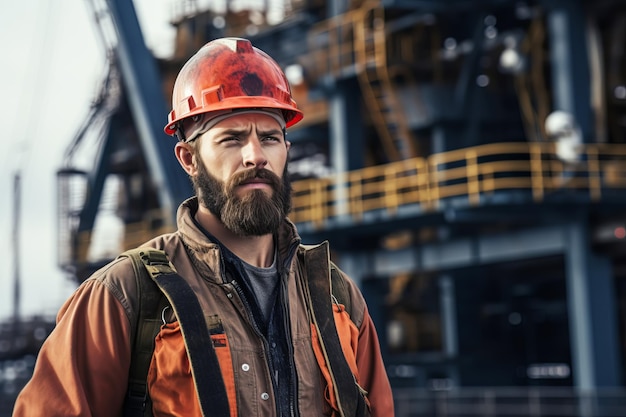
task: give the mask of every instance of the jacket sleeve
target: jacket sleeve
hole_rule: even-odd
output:
[[[381,353],[379,342],[374,324],[365,306],[363,321],[360,327],[359,332],[357,355],[356,359],[359,372],[359,380],[362,386],[368,393],[368,397],[372,417],[394,417],[394,405],[392,392]]]
[[[70,417],[74,416],[89,417],[109,417],[120,416],[126,391],[130,360],[130,323],[122,304],[102,281],[88,280],[80,286],[61,308],[58,314],[56,327],[44,343],[38,355],[32,378],[19,394],[14,407],[13,417]]]

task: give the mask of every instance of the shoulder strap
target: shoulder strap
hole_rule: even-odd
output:
[[[205,417],[212,416],[227,417],[231,415],[226,390],[217,357],[201,307],[194,292],[183,278],[178,275],[174,267],[167,258],[165,252],[153,249],[144,249],[139,252],[139,256],[147,273],[166,297],[176,314],[184,340],[201,409]]]
[[[352,318],[352,311],[351,298],[348,289],[347,285],[343,277],[336,266],[331,260],[330,264],[331,280],[331,293],[335,298],[339,304],[343,304],[346,310]]]
[[[303,267],[306,272],[309,302],[312,310],[312,319],[320,337],[320,344],[334,384],[335,393],[338,400],[338,407],[342,417],[364,416],[366,411],[365,401],[344,356],[333,315],[331,285],[332,271],[329,275],[329,266],[328,251],[324,247],[303,252]],[[344,291],[347,296],[347,290],[344,286]],[[339,275],[338,270],[334,273]],[[339,280],[335,279],[338,284]]]
[[[136,323],[133,323],[131,336],[132,346],[127,395],[124,405],[124,417],[144,417],[152,416],[152,405],[147,388],[147,377],[151,360],[153,354],[155,338],[159,331],[161,325],[160,312],[164,310],[169,303],[164,295],[152,280],[141,258],[142,248],[125,251],[120,257],[127,257],[132,261],[137,289],[137,296],[138,306]]]
[[[352,317],[352,312],[351,297],[349,293],[347,285],[337,266],[334,262],[329,260],[330,264],[331,281],[330,290],[331,294],[339,304],[343,304],[350,317]],[[316,246],[311,245],[300,244],[301,250],[311,249]]]

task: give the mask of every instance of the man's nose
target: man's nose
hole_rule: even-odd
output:
[[[267,159],[264,151],[260,141],[256,138],[250,138],[246,144],[242,149],[243,164],[247,167],[264,167],[267,163]]]

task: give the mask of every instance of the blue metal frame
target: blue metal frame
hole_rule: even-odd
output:
[[[116,26],[118,41],[116,52],[132,113],[144,154],[158,193],[162,209],[171,214],[172,224],[175,224],[176,211],[179,204],[193,194],[191,184],[173,154],[173,140],[164,133],[163,128],[167,121],[167,111],[160,77],[154,57],[146,47],[134,7],[132,1],[124,0],[108,0],[109,8]]]

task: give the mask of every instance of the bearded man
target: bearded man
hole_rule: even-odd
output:
[[[163,252],[173,268],[191,290],[179,306],[173,301],[154,318],[164,321],[154,337],[144,392],[131,392],[129,375],[136,355],[133,335],[142,333],[137,327],[141,298],[132,261],[127,257],[118,258],[86,280],[60,309],[56,327],[40,351],[32,379],[21,392],[15,406],[14,417],[109,417],[113,416],[246,417],[393,416],[393,400],[376,333],[363,296],[352,280],[335,267],[347,289],[350,307],[344,306],[329,292],[312,298],[312,283],[328,283],[333,269],[327,243],[311,247],[302,245],[294,224],[288,220],[291,190],[287,170],[289,144],[285,131],[303,117],[292,98],[286,78],[274,60],[244,39],[228,38],[209,42],[183,66],[174,86],[173,107],[165,132],[178,137],[174,154],[193,183],[196,195],[181,204],[177,217],[177,231],[147,241],[143,247]],[[200,306],[200,320],[190,329],[177,314],[188,304]],[[209,382],[194,366],[206,356],[216,357]],[[211,336],[198,355],[191,355],[190,340],[204,332]],[[322,329],[336,330],[338,340],[330,340]],[[348,370],[348,378],[340,378],[339,366]],[[130,398],[139,398],[139,407],[130,407]]]

